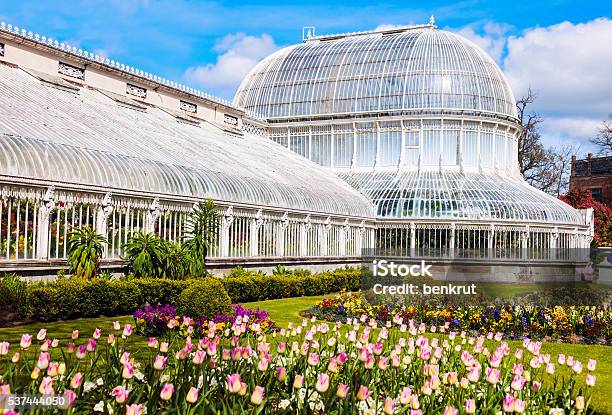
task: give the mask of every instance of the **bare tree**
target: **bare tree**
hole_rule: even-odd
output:
[[[591,139],[590,142],[599,148],[599,154],[604,156],[608,155],[612,155],[612,124],[607,121],[603,121],[601,126],[596,136]]]
[[[565,145],[558,149],[545,147],[542,143],[539,127],[543,120],[539,114],[530,111],[530,107],[535,101],[537,97],[536,93],[529,89],[526,95],[518,100],[516,105],[521,128],[518,140],[518,159],[520,171],[526,181],[531,185],[543,191],[553,195],[564,193],[568,186],[571,166],[571,156],[577,152],[577,148]]]

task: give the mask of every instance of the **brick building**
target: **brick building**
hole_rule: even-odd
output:
[[[570,190],[575,189],[588,189],[595,199],[612,207],[612,156],[604,157],[594,157],[589,153],[586,159],[581,160],[577,160],[575,156],[572,157],[571,173],[569,186]]]

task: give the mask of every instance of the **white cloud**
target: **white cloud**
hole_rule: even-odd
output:
[[[544,28],[529,29],[520,36],[511,36],[508,41],[508,52],[504,62],[503,69],[517,96],[523,95],[530,87],[537,92],[538,96],[534,107],[540,111],[577,120],[581,118],[604,119],[612,110],[612,54],[609,49],[612,42],[612,20],[601,18],[585,23],[575,24],[565,22]],[[579,127],[580,123],[573,126]]]
[[[501,59],[505,49],[507,40],[507,33],[511,30],[512,26],[502,23],[488,22],[481,27],[474,25],[469,25],[454,31],[470,40],[488,53],[496,62],[501,63]]]
[[[216,62],[188,68],[185,72],[184,76],[187,81],[201,86],[208,92],[219,95],[225,98],[232,99],[233,95],[241,81],[247,74],[259,61],[278,49],[278,47],[271,36],[265,33],[260,36],[250,36],[243,33],[236,33],[225,36],[215,44],[214,51],[219,53]]]
[[[578,146],[588,150],[590,147],[588,140],[596,134],[601,125],[601,118],[582,116],[545,116],[541,129],[542,137],[545,144],[549,146],[557,146],[561,144],[568,144]]]

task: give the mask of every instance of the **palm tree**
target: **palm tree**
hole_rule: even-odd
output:
[[[135,231],[122,246],[125,254],[125,259],[129,262],[129,266],[136,277],[154,278],[162,276],[163,241],[153,233],[144,233],[140,231]]]
[[[183,246],[189,257],[189,272],[192,277],[203,277],[206,273],[206,266],[205,261],[210,248],[215,242],[217,238],[217,231],[220,218],[217,208],[212,200],[208,200],[205,202],[200,202],[186,220],[186,226]]]
[[[76,277],[88,278],[95,278],[99,270],[99,262],[104,250],[104,245],[108,241],[103,235],[99,234],[89,226],[85,226],[81,228],[74,228],[70,234],[70,238],[68,244],[68,264],[72,275]]]

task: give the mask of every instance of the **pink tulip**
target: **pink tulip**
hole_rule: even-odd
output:
[[[39,387],[39,392],[43,395],[53,395],[54,393],[53,385],[52,384],[53,382],[51,377],[44,377]]]
[[[41,341],[45,339],[46,337],[47,331],[45,330],[47,329],[41,328],[38,333],[37,336],[37,340]]]
[[[126,415],[142,415],[143,411],[143,405],[141,404],[132,404],[126,406]]]
[[[76,330],[76,329],[72,331],[72,335],[71,336],[72,340],[74,340],[78,339],[79,335],[79,330]]]
[[[563,354],[559,354],[557,360],[560,365],[564,365],[566,361],[566,356]]]
[[[406,405],[410,403],[411,398],[412,394],[412,390],[408,387],[404,387],[401,392],[400,395],[400,402],[402,405]]]
[[[169,344],[166,342],[161,342],[160,345],[159,349],[161,353],[167,353],[169,349]]]
[[[0,342],[0,356],[4,356],[8,354],[9,352],[10,344],[7,342]]]
[[[37,366],[39,369],[44,370],[48,368],[50,361],[50,356],[48,352],[41,352],[38,359]]]
[[[87,346],[85,345],[80,345],[77,349],[75,353],[75,355],[77,359],[81,360],[85,358],[87,353]]]
[[[583,396],[577,396],[575,402],[575,408],[580,412],[584,410],[585,406],[585,400]]]
[[[88,352],[92,352],[96,350],[97,344],[96,340],[92,339],[89,339],[86,346]]]
[[[596,368],[596,360],[590,359],[587,365],[587,369],[590,371],[594,371]]]
[[[573,365],[572,368],[572,369],[575,373],[580,374],[582,371],[582,363],[576,360]]]
[[[465,403],[465,412],[468,414],[475,414],[476,412],[476,404],[474,399],[467,399]]]
[[[329,388],[330,380],[329,376],[325,373],[321,373],[318,377],[315,387],[318,392],[321,393],[326,393]]]
[[[101,330],[102,329],[96,328],[93,333],[92,337],[97,340],[98,339],[100,338],[102,333]]]
[[[193,387],[191,387],[186,397],[186,401],[192,404],[198,401],[199,391],[197,388]]]
[[[159,343],[157,339],[153,337],[148,339],[148,347],[151,348],[155,348],[155,349],[159,347]]]
[[[11,363],[18,363],[20,359],[21,355],[19,352],[16,352],[12,357],[11,361],[13,362]]]
[[[503,400],[502,406],[504,411],[510,413],[514,411],[515,398],[509,395],[506,395]]]
[[[287,375],[287,371],[285,367],[278,367],[276,373],[277,378],[280,382],[284,382],[286,379]]]
[[[319,362],[320,358],[318,357],[320,356],[315,353],[310,353],[308,357],[307,363],[312,366],[316,366]]]
[[[392,398],[388,397],[384,400],[383,411],[386,415],[392,415],[395,411],[395,402]]]
[[[231,393],[235,394],[239,392],[241,387],[241,378],[240,374],[236,373],[235,373],[231,375],[226,375],[227,385],[228,391]]]
[[[535,381],[533,381],[532,384],[532,389],[537,392],[538,391],[540,390],[542,386],[541,382]]]
[[[82,373],[78,372],[72,377],[72,379],[70,385],[72,389],[78,389],[81,385],[84,377]]]
[[[27,334],[23,334],[21,338],[20,345],[20,346],[22,349],[26,349],[30,347],[32,343],[32,335]]]
[[[491,384],[493,385],[497,384],[500,378],[500,371],[497,369],[491,368],[487,368],[486,371],[486,381]]]
[[[252,404],[257,406],[261,404],[263,401],[265,390],[263,387],[259,386],[255,386],[255,387],[251,396],[250,401]]]
[[[117,331],[121,329],[121,326],[119,321],[113,321],[112,326],[113,324],[113,329]]]
[[[595,386],[596,378],[594,375],[587,374],[586,377],[586,385],[590,387],[591,387]]]
[[[336,396],[340,399],[342,400],[345,399],[348,394],[349,389],[348,386],[342,383],[341,382],[338,386],[336,393]]]
[[[171,399],[174,392],[174,385],[170,383],[164,383],[164,384],[160,393],[160,398],[165,401],[169,401]]]
[[[522,390],[527,380],[518,374],[516,374],[513,379],[511,383],[511,388],[516,391],[518,391]]]
[[[132,334],[133,328],[130,324],[126,324],[124,327],[123,331],[122,336],[127,337],[131,336]]]
[[[10,385],[4,384],[2,385],[0,385],[0,396],[10,395]],[[3,401],[1,400],[0,400],[1,403]]]
[[[452,407],[447,406],[444,411],[443,415],[458,415],[458,410]]]
[[[126,402],[128,398],[129,394],[129,392],[125,387],[121,386],[117,386],[112,390],[111,395],[116,397],[115,398],[117,403],[122,404]]]
[[[120,358],[120,363],[124,365],[130,361],[130,353],[128,352],[123,352]]]
[[[50,362],[47,369],[47,375],[51,377],[54,377],[58,375],[59,367],[59,363],[57,362]]]
[[[474,383],[478,382],[479,378],[480,378],[481,372],[480,368],[477,366],[472,366],[469,371],[467,377],[467,378],[470,382]]]
[[[519,413],[523,413],[525,409],[525,401],[518,399],[516,399],[514,403],[514,412]]]
[[[259,360],[258,365],[258,370],[262,372],[263,372],[267,371],[269,363],[269,361],[267,357],[263,357],[263,358]]]
[[[63,405],[60,406],[60,409],[65,410],[69,409],[69,408],[73,407],[77,397],[76,393],[72,390],[70,389],[66,389],[63,394],[64,401]]]
[[[192,359],[193,363],[197,365],[201,365],[204,361],[206,357],[206,352],[202,350],[196,350]]]
[[[122,377],[125,379],[130,379],[133,377],[134,373],[134,366],[132,363],[128,362],[127,363],[123,365],[122,372]]]
[[[358,400],[363,401],[367,400],[371,395],[372,393],[366,386],[362,385],[360,385],[356,396]]]
[[[164,356],[160,355],[157,355],[154,361],[153,366],[154,370],[161,371],[165,369],[166,363],[168,358]]]

